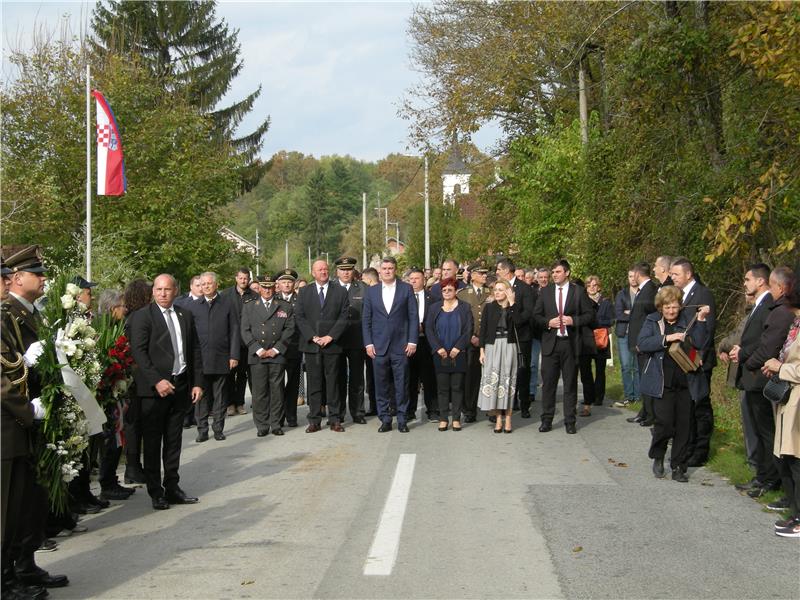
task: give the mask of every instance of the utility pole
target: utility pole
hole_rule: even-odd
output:
[[[256,276],[260,276],[260,259],[259,236],[259,232],[256,228],[255,240],[256,239],[255,243],[256,249],[255,254],[256,252]]]
[[[308,248],[308,273],[311,273],[311,247],[310,245],[306,248]]]
[[[289,267],[289,242],[287,238],[285,241],[285,268],[288,269]]]
[[[364,191],[362,194],[362,263],[361,267],[362,271],[367,265],[367,219],[366,198],[366,194]]]
[[[588,114],[586,90],[585,82],[584,57],[581,57],[579,64],[579,112],[582,142],[584,146],[588,146]]]
[[[388,208],[378,206],[375,210],[381,212],[379,211],[384,211],[384,249],[388,249]]]
[[[431,269],[430,258],[430,217],[429,212],[430,208],[429,201],[428,178],[428,158],[426,153],[424,159],[424,247],[424,255],[425,269]]]

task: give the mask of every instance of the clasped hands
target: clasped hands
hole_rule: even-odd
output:
[[[266,358],[273,358],[278,355],[278,351],[273,348],[267,350],[261,349],[256,353],[258,357],[263,359]]]
[[[437,352],[441,359],[445,359],[449,357],[450,359],[455,360],[460,352],[458,348],[452,348],[449,354],[444,348],[440,348]]]
[[[319,337],[321,336],[315,336],[312,338],[312,342],[318,345],[322,348],[324,348],[331,343],[334,339],[329,335]]]
[[[564,315],[560,317],[554,317],[548,321],[548,327],[551,329],[560,329],[563,322],[563,326],[573,326],[574,322],[572,317],[568,315]]]

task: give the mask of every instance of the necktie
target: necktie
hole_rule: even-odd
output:
[[[319,299],[321,308],[324,304],[325,298],[324,291],[324,287],[320,286],[319,289]]]
[[[563,321],[563,287],[559,287],[558,304],[559,320],[560,326],[559,331],[562,336],[566,334],[566,330]]]
[[[179,347],[178,349],[177,335],[172,318],[173,310],[170,308],[165,311],[168,330],[170,337],[174,355],[173,364],[173,369],[172,367],[173,374],[178,374],[180,370]]]

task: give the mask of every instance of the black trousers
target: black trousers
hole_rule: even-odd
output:
[[[550,355],[542,355],[541,373],[543,384],[542,394],[543,410],[541,418],[542,423],[552,423],[555,412],[556,395],[559,377],[563,377],[563,408],[565,424],[574,424],[576,419],[578,364],[572,348],[572,344],[568,338],[558,338]]]
[[[142,465],[141,457],[142,443],[141,412],[141,398],[134,394],[129,398],[128,405],[124,420],[125,437],[126,473],[130,469],[142,470]]]
[[[665,388],[661,399],[654,399],[653,407],[655,412],[654,419],[653,435],[649,452],[649,458],[663,458],[666,453],[668,442],[672,438],[671,458],[671,468],[685,467],[689,458],[691,427],[693,404],[688,388],[677,389]]]
[[[794,456],[786,455],[781,455],[776,461],[780,475],[783,490],[789,501],[789,508],[792,517],[800,517],[800,459]]]
[[[162,496],[166,490],[173,491],[178,488],[180,459],[182,444],[183,419],[191,404],[186,376],[182,375],[173,379],[174,393],[164,397],[141,396],[141,418],[143,434],[144,458],[144,469],[148,493],[152,498]],[[163,483],[161,470],[163,462]]]
[[[0,552],[2,567],[2,581],[4,585],[13,575],[12,564],[22,556],[32,557],[34,552],[45,538],[44,530],[48,509],[47,493],[36,481],[36,472],[32,456],[21,456],[2,461],[2,548]]]
[[[366,357],[366,353],[363,348],[343,349],[339,378],[340,410],[340,420],[344,420],[345,413],[348,408],[352,418],[364,417],[364,369]]]
[[[654,417],[654,411],[653,407],[654,399],[646,394],[640,393],[642,404],[637,416],[645,421],[653,421]],[[639,373],[644,374],[646,365],[647,357],[643,354],[638,354],[637,358],[639,369]]]
[[[463,410],[466,417],[476,417],[479,391],[481,378],[480,349],[474,346],[470,343],[467,347],[467,370],[465,374],[464,385],[464,397]]]
[[[229,403],[228,396],[228,388],[229,374],[219,374],[217,375],[204,375],[203,396],[194,406],[198,432],[208,432],[209,426],[209,415],[212,419],[212,429],[214,433],[221,433],[224,428],[227,407]]]
[[[240,352],[240,356],[244,358],[240,360],[236,368],[232,369],[228,375],[228,388],[229,392],[228,399],[228,405],[237,406],[243,406],[245,403],[245,391],[249,378],[249,366],[247,362],[248,350],[247,346],[242,346]],[[252,393],[252,383],[251,385],[251,395]]]
[[[762,391],[744,391],[744,407],[748,413],[755,429],[758,442],[755,451],[757,464],[756,479],[767,486],[776,483],[780,477],[773,453],[775,430],[775,423],[772,403],[764,397]]]
[[[464,393],[464,373],[437,372],[436,376],[437,382],[438,408],[440,420],[446,420],[448,416],[452,416],[453,421],[461,421]]]
[[[366,383],[367,395],[369,403],[368,413],[377,414],[377,403],[374,372],[374,360],[366,356],[365,362],[366,370]]]
[[[605,353],[593,355],[582,355],[579,360],[581,382],[583,387],[583,404],[588,405],[602,405],[605,397],[606,381],[606,358]],[[592,364],[595,368],[593,375]]]
[[[270,427],[274,429],[280,428],[284,418],[284,402],[285,387],[284,380],[286,364],[276,363],[259,362],[250,366],[252,393],[252,404],[253,420],[258,431],[269,431]]]
[[[691,451],[692,460],[698,460],[704,462],[708,459],[710,448],[710,443],[714,428],[714,415],[710,397],[707,396],[695,402],[692,429]],[[711,380],[711,371],[704,371],[703,373],[707,378],[710,390]]]
[[[286,377],[284,391],[284,400],[283,411],[286,421],[291,425],[297,424],[297,402],[299,394],[300,383],[300,379],[302,375],[302,363],[303,355],[298,353],[296,356],[287,357],[287,361],[285,365],[284,364]],[[309,393],[306,389],[306,397]],[[283,416],[280,422],[283,423]]]
[[[524,355],[524,367],[518,368],[517,375],[516,400],[515,404],[518,404],[520,410],[526,412],[530,410],[531,400],[530,389],[532,344],[531,340],[524,340],[517,343],[518,352]]]
[[[117,444],[116,435],[116,417],[114,409],[108,408],[106,412],[108,420],[104,426],[104,430],[102,434],[103,452],[101,454],[99,466],[99,481],[103,490],[110,489],[116,487],[119,483],[116,472],[119,465],[123,447]]]
[[[309,407],[308,420],[310,424],[321,425],[321,410],[323,393],[327,402],[328,420],[332,425],[340,421],[340,413],[344,410],[340,408],[340,385],[339,381],[341,360],[341,354],[319,353],[305,353],[308,389],[307,394]]]
[[[419,395],[419,386],[421,382],[423,389],[423,396],[427,417],[437,416],[439,412],[437,398],[437,377],[434,366],[430,345],[424,336],[420,336],[415,354],[409,359],[408,374],[408,417],[416,415]]]

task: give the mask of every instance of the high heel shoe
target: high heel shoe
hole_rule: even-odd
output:
[[[498,433],[502,433],[503,431],[502,425],[500,428],[495,428],[494,427],[493,432],[497,434]]]
[[[513,433],[513,429],[505,429],[505,428],[501,431],[506,434],[510,434]]]
[[[440,422],[440,424],[438,428],[438,431],[443,432],[448,430],[449,424],[448,422]],[[444,425],[441,424],[444,423]]]
[[[458,426],[457,427],[455,420],[452,425],[453,432],[454,431],[461,431],[462,429],[460,422]]]

